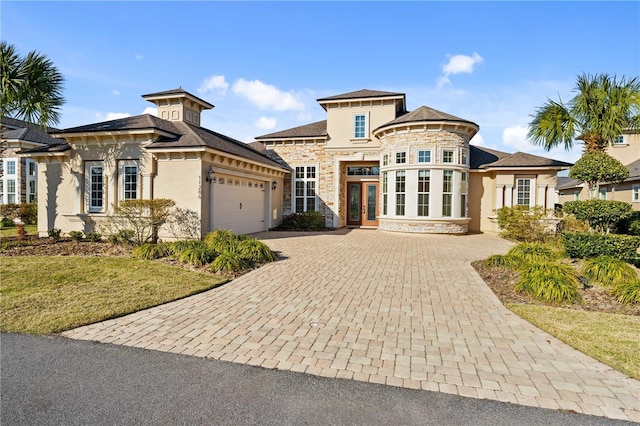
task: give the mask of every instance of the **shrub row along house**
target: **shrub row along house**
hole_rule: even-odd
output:
[[[61,143],[21,151],[38,163],[38,231],[43,236],[51,228],[88,231],[107,216],[112,205],[122,200],[168,198],[199,215],[202,235],[214,229],[225,228],[238,233],[250,233],[267,230],[279,224],[284,215],[312,210],[322,213],[327,227],[359,226],[406,232],[463,234],[472,231],[496,231],[495,209],[518,204],[551,208],[558,201],[557,172],[572,166],[567,163],[519,152],[512,154],[470,145],[469,141],[480,128],[473,122],[424,106],[410,112],[406,111],[405,94],[368,90],[362,90],[317,100],[327,115],[326,120],[257,137],[255,142],[246,144],[199,126],[202,111],[213,108],[211,104],[181,89],[143,95],[158,107],[158,116],[142,115],[67,129],[52,133]]]

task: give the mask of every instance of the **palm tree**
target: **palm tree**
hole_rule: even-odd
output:
[[[37,124],[43,127],[58,124],[60,117],[60,108],[64,101],[62,94],[64,83],[64,77],[46,56],[35,51],[30,52],[22,59],[17,52],[15,46],[11,45],[4,40],[0,44],[0,66],[1,76],[0,113],[4,116],[9,116]]]
[[[574,91],[578,93],[565,105],[561,100],[557,102],[550,99],[541,107],[537,109],[529,128],[528,136],[535,145],[540,145],[547,150],[563,144],[566,150],[571,150],[574,139],[583,140],[585,152],[603,151],[614,138],[626,130],[635,130],[640,128],[640,80],[636,77],[626,81],[624,77],[619,80],[606,74],[590,75],[584,74],[579,76]]]

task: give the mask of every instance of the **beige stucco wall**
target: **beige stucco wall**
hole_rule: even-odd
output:
[[[640,185],[640,179],[636,179],[635,181],[624,182],[615,186],[609,185],[603,185],[600,187],[606,189],[606,199],[631,203],[633,210],[640,211],[640,201],[633,201],[632,196],[632,192],[634,185]],[[590,195],[585,183],[581,186],[576,188],[564,189],[559,192],[559,203],[563,203],[576,200],[575,194],[578,193],[578,200],[586,200],[590,199]],[[600,198],[600,193],[598,193],[596,197]]]
[[[622,164],[627,165],[640,158],[640,134],[623,134],[625,143],[621,145],[616,145],[610,144],[606,151],[611,156],[621,162]]]

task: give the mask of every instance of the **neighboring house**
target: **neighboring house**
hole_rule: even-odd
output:
[[[123,200],[168,198],[174,200],[177,206],[194,212],[200,217],[200,234],[204,235],[215,228],[230,229],[237,233],[251,233],[266,230],[280,223],[282,216],[282,192],[284,177],[289,171],[250,146],[226,136],[201,127],[200,113],[215,106],[181,89],[143,95],[143,98],[157,105],[159,117],[146,114],[62,130],[52,133],[52,137],[65,139],[61,144],[22,150],[21,154],[33,159],[38,165],[38,231],[41,236],[46,236],[49,229],[58,228],[67,233],[72,230],[91,231],[112,212],[113,206]],[[160,238],[170,239],[171,235],[161,232]]]
[[[55,129],[43,128],[31,123],[8,117],[2,117],[0,124],[0,204],[21,203],[31,203],[37,201],[37,163],[29,158],[19,157],[17,152],[21,150],[47,147],[62,143],[59,139],[55,139],[49,136],[47,132]]]
[[[327,113],[326,120],[256,137],[266,147],[268,156],[291,170],[284,183],[284,214],[313,210],[322,212],[329,227],[358,226],[406,232],[462,234],[471,231],[498,231],[494,209],[518,204],[553,208],[557,200],[557,171],[569,168],[571,164],[523,153],[510,154],[468,144],[470,140],[480,128],[473,122],[424,106],[410,112],[406,111],[405,94],[362,89],[355,92],[319,99],[318,103]]]
[[[640,210],[640,134],[636,133],[626,133],[617,137],[608,146],[606,150],[607,153],[622,163],[630,171],[630,177],[621,183],[615,185],[608,183],[603,183],[599,186],[597,197],[602,199],[622,201],[631,203],[634,210]],[[586,200],[591,198],[586,184],[569,178],[562,178],[559,182],[558,186],[561,204],[568,201]]]

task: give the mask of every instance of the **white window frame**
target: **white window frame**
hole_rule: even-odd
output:
[[[37,181],[33,179],[27,181],[27,203],[31,203],[36,201],[37,195]]]
[[[469,178],[468,172],[462,171],[460,175],[460,198],[461,202],[460,211],[460,217],[467,217],[467,205],[468,183],[468,176]]]
[[[120,160],[119,163],[118,177],[119,183],[119,196],[121,201],[129,200],[140,199],[140,169],[138,160]],[[129,193],[132,192],[127,190],[127,173],[126,175],[127,168],[135,167],[136,170],[135,175],[135,197],[131,197]]]
[[[607,192],[608,192],[606,187],[601,186],[598,190],[598,199],[602,200],[606,200],[607,198]]]
[[[632,198],[631,196],[632,202],[640,202],[640,184],[634,184],[632,187]]]
[[[107,180],[103,161],[87,161],[85,164],[85,200],[86,212],[91,213],[104,213],[107,205]],[[99,176],[91,174],[98,168],[101,168],[102,172],[101,186],[101,196],[102,204],[99,206],[92,206],[93,202],[93,198],[94,190],[92,192],[93,176]]]
[[[7,159],[6,161],[6,165],[5,169],[7,177],[8,176],[13,176],[17,175],[17,160],[15,159]],[[10,165],[12,165],[13,169],[13,171],[10,170]]]
[[[626,144],[626,139],[625,135],[619,135],[615,137],[614,136],[612,145],[615,146],[627,145]]]
[[[369,116],[368,112],[354,112],[352,122],[352,132],[351,130],[352,139],[357,140],[363,140],[369,139]],[[362,132],[363,131],[362,135],[358,134],[359,126],[357,124],[359,117],[362,117],[364,122],[362,128],[363,126]]]
[[[29,176],[33,177],[37,176],[37,163],[34,161],[28,158],[26,163],[27,165],[27,176]]]
[[[448,169],[444,169],[442,177],[442,217],[454,217],[454,178],[455,174],[454,170]],[[445,178],[447,174],[450,174],[450,188],[447,188],[447,182]],[[447,206],[448,203],[448,211],[445,210]],[[448,199],[449,203],[444,202]]]
[[[293,167],[294,172],[292,179],[292,213],[298,213],[306,211],[317,211],[318,207],[318,198],[317,194],[318,186],[319,164],[307,164],[303,165],[297,165]],[[298,200],[301,200],[302,204],[302,209],[298,211]],[[301,183],[302,192],[298,193],[298,183]],[[313,209],[309,209],[309,205],[311,200],[313,201]],[[302,176],[298,177],[299,169],[302,169]],[[310,190],[314,192],[310,195]]]
[[[533,192],[535,187],[534,183],[534,179],[529,177],[518,177],[515,181],[515,192],[514,201],[513,205],[523,205],[531,207],[534,204],[532,203],[533,197]],[[529,182],[528,183],[528,192],[529,196],[528,198],[528,202],[525,204],[519,202],[520,198],[520,183],[525,181]]]
[[[406,212],[406,196],[407,182],[406,180],[407,174],[405,170],[399,170],[395,172],[395,196],[396,200],[395,205],[395,216],[405,216]]]
[[[431,170],[427,169],[418,169],[417,188],[417,217],[430,217],[430,213],[431,202],[430,198],[431,190],[430,192],[431,182]],[[421,203],[421,198],[426,199],[426,203]],[[425,181],[421,181],[422,177],[426,177]],[[420,175],[426,172],[426,176]],[[426,209],[426,214],[420,214],[425,213],[424,209]]]
[[[9,178],[5,180],[6,184],[6,194],[7,204],[16,204],[17,202],[17,180],[14,178]],[[15,175],[10,175],[13,176]]]
[[[382,204],[383,210],[382,208],[382,213],[385,217],[387,215],[388,207],[388,172],[382,172]]]
[[[407,162],[407,152],[405,151],[399,151],[394,153],[394,164],[406,164]],[[398,161],[399,159],[399,155],[403,155],[403,161]]]
[[[441,163],[444,164],[456,164],[456,150],[454,149],[442,149],[441,156]],[[451,156],[451,161],[445,161],[445,154],[450,152]]]
[[[468,166],[469,164],[469,154],[467,149],[465,148],[461,148],[460,155],[460,164],[463,165]]]
[[[417,163],[424,164],[432,163],[432,150],[430,149],[419,149],[416,155]],[[421,158],[421,154],[423,154],[424,153],[428,153],[428,161],[422,161]]]

